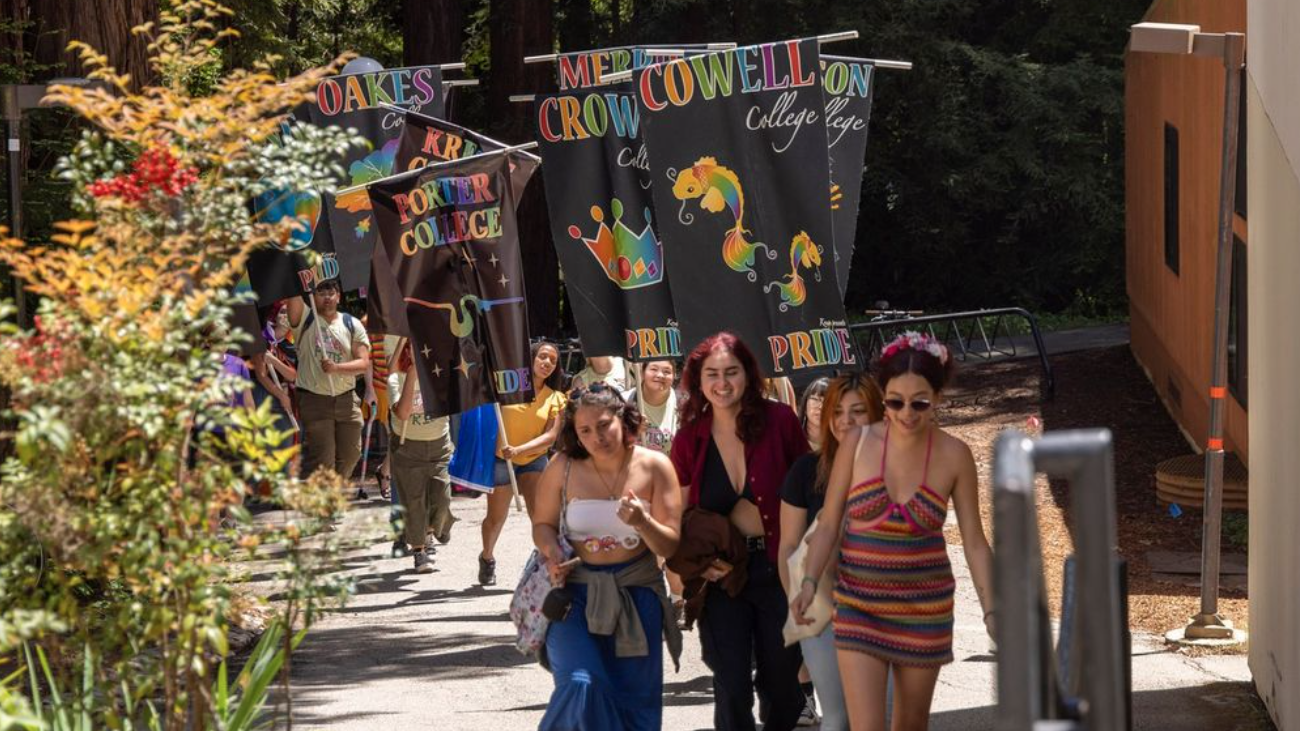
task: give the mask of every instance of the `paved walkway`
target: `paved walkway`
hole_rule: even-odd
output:
[[[487,589],[474,585],[484,500],[457,499],[454,507],[461,519],[449,545],[439,549],[436,574],[410,574],[410,559],[385,559],[390,542],[381,526],[388,507],[375,501],[350,512],[345,529],[365,530],[374,542],[347,555],[342,568],[358,577],[358,594],[344,609],[327,614],[310,633],[293,662],[295,718],[299,728],[341,731],[410,728],[518,730],[535,729],[545,709],[552,685],[550,675],[512,649],[513,628],[506,615],[510,594],[530,547],[529,528],[523,514],[511,514],[498,549],[500,585]],[[1250,700],[1244,655],[1193,658],[1169,651],[1152,637],[1137,637],[1134,644],[1135,729],[1223,730],[1268,728]],[[960,550],[951,553],[958,580],[955,650],[956,662],[943,670],[936,694],[932,727],[937,731],[993,728],[995,664]],[[700,659],[698,634],[687,633],[681,672],[675,673],[666,661],[664,729],[677,730],[712,728],[711,675]]]

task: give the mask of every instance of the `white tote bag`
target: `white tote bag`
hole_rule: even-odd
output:
[[[819,636],[830,622],[834,613],[833,585],[837,580],[836,561],[828,560],[827,565],[817,585],[817,589],[811,604],[805,613],[806,617],[813,620],[811,624],[797,624],[792,613],[788,614],[783,630],[785,645],[790,646],[804,639]],[[809,527],[796,549],[788,559],[788,574],[791,588],[801,588],[805,574],[805,564],[810,540],[819,525],[820,514]]]

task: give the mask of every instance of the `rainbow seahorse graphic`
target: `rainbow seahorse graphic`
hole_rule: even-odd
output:
[[[453,303],[445,303],[429,302],[421,299],[410,297],[403,298],[406,302],[432,309],[446,309],[450,315],[449,331],[456,337],[461,338],[468,337],[473,331],[473,320],[469,308],[470,302],[481,312],[488,312],[493,306],[523,302],[525,298],[519,297],[506,298],[495,300],[482,300],[472,293],[461,296],[460,303],[460,309],[459,314]]]
[[[821,280],[820,266],[822,262],[820,247],[814,243],[805,231],[801,231],[791,240],[790,256],[791,270],[789,274],[783,275],[782,279],[788,278],[789,282],[773,281],[764,286],[764,293],[775,287],[780,290],[782,301],[778,308],[783,312],[792,307],[799,307],[805,302],[807,293],[805,282],[799,272],[800,267],[817,269],[814,274],[817,281]]]
[[[684,225],[690,225],[694,218],[686,211],[686,202],[701,197],[700,207],[714,213],[719,213],[725,208],[729,209],[735,219],[735,224],[725,235],[722,254],[726,264],[735,271],[745,273],[751,282],[757,281],[757,275],[752,268],[755,260],[755,250],[761,247],[767,252],[767,258],[775,260],[777,253],[761,242],[750,242],[744,236],[750,232],[743,227],[744,207],[744,194],[742,186],[736,174],[729,169],[718,165],[715,157],[701,157],[692,167],[679,172],[668,170],[669,179],[673,181],[673,195],[683,203],[678,218]]]

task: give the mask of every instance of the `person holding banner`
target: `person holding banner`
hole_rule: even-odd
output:
[[[824,399],[824,409],[818,417],[820,450],[803,456],[794,463],[786,477],[781,494],[781,536],[778,566],[783,584],[789,596],[793,594],[787,565],[789,560],[822,508],[833,463],[840,443],[848,430],[879,421],[883,416],[879,389],[866,373],[858,373],[829,380],[822,377],[809,386],[802,400],[808,402],[808,393],[818,389],[818,401]],[[829,626],[817,636],[800,640],[800,646],[821,706],[821,730],[826,731],[848,731],[849,724],[837,661],[833,630]]]
[[[780,487],[790,465],[810,450],[798,418],[788,406],[763,398],[763,383],[756,360],[749,348],[731,332],[720,332],[705,339],[688,355],[683,381],[688,394],[670,455],[686,493],[688,507],[726,516],[744,537],[749,556],[742,568],[715,559],[702,575],[708,582],[718,582],[735,569],[744,568],[748,579],[734,597],[719,585],[707,586],[699,627],[704,660],[714,673],[715,727],[723,731],[755,729],[752,708],[756,683],[752,667],[757,663],[757,692],[767,710],[765,731],[788,731],[795,727],[807,702],[797,679],[802,658],[798,646],[785,647],[782,629],[788,611],[776,564],[781,527],[779,519]]]
[[[673,618],[657,556],[670,557],[678,546],[681,512],[681,492],[671,462],[660,453],[635,445],[641,414],[612,387],[598,382],[585,391],[575,391],[567,406],[555,458],[541,477],[534,502],[533,538],[539,552],[546,556],[554,589],[546,604],[559,606],[563,619],[552,617],[544,653],[556,685],[539,729],[546,731],[585,729],[607,731],[660,729],[663,703],[663,640],[676,664],[681,652],[681,635]],[[577,560],[567,562],[559,541],[561,529]]]
[[[450,480],[448,470],[452,452],[448,418],[425,415],[410,343],[400,350],[397,364],[388,380],[389,393],[397,395],[390,408],[391,469],[398,493],[405,541],[414,558],[414,572],[427,573],[434,571],[431,556],[437,550],[434,541],[444,544],[449,541],[451,527],[456,520],[451,511]]]
[[[309,311],[303,300],[295,297],[287,300],[286,307],[298,352],[298,377],[296,382],[303,439],[302,477],[310,477],[318,468],[330,468],[345,479],[350,478],[361,455],[362,414],[355,388],[357,378],[365,374],[369,361],[369,343],[364,329],[356,319],[338,309],[341,294],[338,280],[326,280],[318,283],[312,296],[314,308]]]
[[[847,431],[837,451],[818,527],[809,545],[805,576],[789,607],[797,623],[811,623],[806,614],[825,568],[839,546],[839,577],[834,594],[837,609],[833,621],[839,666],[851,724],[854,729],[884,729],[886,682],[893,673],[893,729],[924,729],[928,725],[930,705],[941,666],[951,662],[955,582],[943,530],[950,500],[955,507],[964,550],[988,630],[993,635],[992,554],[980,520],[977,468],[968,444],[937,427],[934,412],[954,368],[946,346],[929,336],[907,331],[884,348],[873,371],[884,397],[885,421]]]
[[[494,548],[508,516],[512,495],[508,468],[514,470],[518,487],[531,515],[534,496],[533,489],[548,463],[547,454],[560,432],[566,397],[561,391],[565,378],[557,346],[547,341],[539,341],[531,346],[533,399],[527,403],[500,407],[505,446],[498,449],[493,480],[495,486],[488,498],[487,513],[482,524],[483,550],[479,557],[479,584],[485,587],[496,583]]]

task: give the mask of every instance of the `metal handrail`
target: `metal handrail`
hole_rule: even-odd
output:
[[[1018,306],[918,316],[914,311],[877,311],[877,317],[871,321],[848,326],[861,354],[871,356],[882,350],[887,340],[885,333],[906,329],[918,329],[951,346],[957,359],[963,362],[972,358],[990,359],[999,356],[1014,357],[1019,354],[1004,318],[1019,317],[1026,321],[1035,345],[1042,370],[1040,390],[1045,400],[1054,397],[1055,381],[1047,350],[1036,317],[1030,312]],[[984,318],[994,318],[991,337],[984,323]],[[962,321],[974,321],[968,333],[962,333]],[[1005,334],[1007,346],[999,347],[999,332]],[[865,333],[867,340],[865,350],[859,342],[860,333]],[[975,348],[977,336],[981,347]]]
[[[994,582],[999,631],[998,682],[998,728],[1006,731],[1036,729],[1127,729],[1130,721],[1130,683],[1127,629],[1123,622],[1124,595],[1117,552],[1112,434],[1107,429],[1052,432],[1035,441],[1017,430],[1006,430],[996,441],[993,473],[995,533]],[[1079,606],[1077,620],[1061,632],[1075,631],[1070,652],[1077,654],[1079,674],[1064,688],[1052,647],[1036,513],[1035,474],[1040,471],[1070,481],[1077,573],[1077,594],[1087,606]]]

